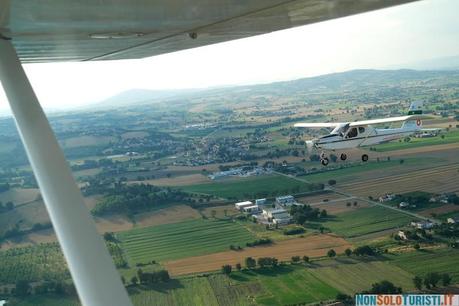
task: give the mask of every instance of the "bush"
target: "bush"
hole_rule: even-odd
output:
[[[285,229],[283,232],[284,235],[292,235],[301,234],[305,232],[305,229],[302,227],[293,227],[295,228]]]
[[[297,263],[300,261],[300,256],[295,256],[291,257],[292,262]]]
[[[259,245],[271,244],[272,243],[272,239],[268,238],[262,238],[258,240],[256,240],[253,242],[247,242],[246,245],[248,247],[253,247]]]
[[[361,246],[354,249],[353,253],[358,256],[362,256],[366,255],[371,256],[377,255],[376,254],[375,250],[371,247],[367,245],[363,246]]]
[[[335,257],[336,255],[336,251],[333,249],[331,249],[327,252],[327,256],[330,257]]]
[[[227,275],[229,275],[232,271],[232,266],[230,265],[223,265],[222,268],[222,272]]]

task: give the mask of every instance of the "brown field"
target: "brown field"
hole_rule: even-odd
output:
[[[370,205],[366,202],[358,200],[354,198],[343,198],[345,199],[327,202],[318,203],[314,203],[310,204],[312,207],[326,210],[328,214],[336,214],[354,210],[365,207],[369,207]],[[352,205],[350,206],[346,205],[349,201]],[[358,202],[356,206],[353,205],[354,202]]]
[[[179,275],[212,271],[221,269],[222,266],[226,264],[236,265],[238,263],[244,264],[245,258],[250,256],[256,258],[269,256],[270,257],[275,257],[280,260],[290,260],[292,256],[302,256],[306,255],[310,257],[318,257],[325,256],[328,251],[332,248],[338,253],[342,253],[347,248],[353,246],[344,239],[331,235],[319,234],[305,237],[306,238],[297,238],[278,242],[268,246],[248,247],[240,251],[229,251],[200,256],[192,257],[166,262],[165,266],[171,275]]]
[[[80,137],[75,137],[66,139],[62,141],[61,142],[62,146],[66,148],[70,148],[86,146],[98,146],[108,144],[112,141],[116,139],[115,138],[110,136],[78,136]]]
[[[230,205],[219,206],[213,207],[207,207],[200,212],[208,218],[212,217],[212,211],[213,209],[216,213],[216,218],[224,218],[225,216],[225,209],[226,211],[227,216],[232,216],[236,215],[240,213],[238,210],[236,210],[234,205],[230,204]]]
[[[11,201],[16,205],[31,202],[37,199],[37,197],[40,193],[38,188],[29,188],[25,189],[21,188],[14,188],[7,191],[0,193],[0,201],[4,203]]]
[[[140,227],[144,227],[179,222],[192,219],[196,219],[201,218],[201,215],[194,209],[186,205],[178,205],[171,207],[162,209],[150,212],[139,214],[135,216],[136,222]]]
[[[424,216],[430,217],[432,213],[437,214],[443,214],[451,212],[459,211],[459,206],[452,204],[444,204],[446,205],[441,205],[441,206],[428,209],[422,211],[422,212],[419,213]]]
[[[128,230],[133,228],[133,224],[126,216],[122,215],[113,215],[109,216],[104,216],[103,218],[99,217],[94,217],[94,218],[98,232],[102,234],[102,233],[109,232],[115,232]]]
[[[192,174],[190,175],[186,175],[169,178],[152,179],[152,180],[137,181],[129,182],[135,185],[135,183],[139,184],[140,183],[149,184],[157,186],[181,186],[197,184],[204,183],[208,183],[212,181],[206,176],[201,174]]]
[[[305,196],[296,198],[297,202],[305,204],[309,204],[323,202],[324,199],[333,200],[341,199],[345,198],[341,195],[334,193],[330,192],[328,193]]]
[[[362,178],[362,181],[355,182],[339,185],[343,190],[361,196],[371,196],[376,197],[388,193],[403,193],[413,191],[423,191],[435,193],[450,192],[459,192],[459,177],[458,164],[439,166],[429,169],[416,170],[384,177],[370,179],[366,177]]]

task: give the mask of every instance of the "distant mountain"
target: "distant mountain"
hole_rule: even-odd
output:
[[[264,84],[189,90],[176,90],[160,91],[140,89],[131,90],[120,93],[97,104],[91,105],[91,107],[114,107],[127,106],[135,104],[150,104],[168,101],[174,103],[190,101],[194,99],[213,98],[208,102],[214,101],[230,99],[234,103],[246,100],[248,95],[295,96],[302,96],[310,94],[324,94],[330,91],[344,92],[349,91],[366,93],[373,92],[373,97],[377,100],[377,96],[390,90],[393,97],[403,98],[402,93],[407,87],[411,87],[415,84],[429,84],[436,86],[454,81],[455,85],[459,79],[459,70],[447,70],[443,71],[431,70],[423,71],[406,69],[390,70],[361,69],[294,80]]]
[[[394,65],[386,67],[389,69],[396,69],[405,68],[419,70],[459,70],[459,55],[454,56],[442,57],[413,62],[410,62],[399,65]]]

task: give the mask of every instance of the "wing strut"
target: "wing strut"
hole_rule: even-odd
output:
[[[8,99],[23,143],[36,178],[58,239],[66,259],[79,296],[83,305],[99,306],[103,305],[118,306],[127,306],[132,305],[118,273],[101,237],[98,233],[93,220],[84,204],[83,198],[74,180],[69,167],[45,115],[21,65],[13,46],[8,40],[0,39],[0,79]]]

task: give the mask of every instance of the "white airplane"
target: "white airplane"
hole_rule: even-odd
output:
[[[295,127],[306,128],[334,128],[329,134],[316,139],[305,141],[309,152],[312,148],[333,151],[367,146],[371,146],[411,136],[424,131],[422,128],[422,120],[430,117],[422,114],[423,101],[416,101],[411,104],[407,115],[403,116],[350,122],[307,123],[298,123],[294,125]],[[393,123],[396,122],[404,122],[400,128],[376,128],[372,125],[387,123]],[[321,162],[325,167],[330,161],[323,150],[320,155]],[[340,160],[347,160],[347,153],[340,153]],[[368,161],[368,154],[363,154],[361,158],[364,162]]]

